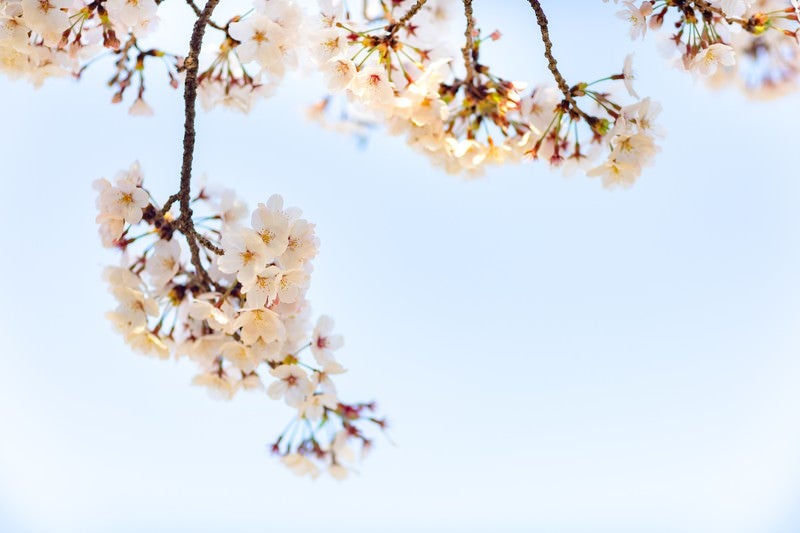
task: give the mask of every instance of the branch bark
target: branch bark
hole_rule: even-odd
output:
[[[192,218],[193,213],[191,207],[191,188],[192,166],[196,137],[195,122],[196,116],[197,80],[199,65],[198,59],[202,44],[203,37],[211,15],[220,0],[208,0],[195,23],[191,36],[188,55],[184,61],[185,76],[184,91],[185,116],[183,146],[183,157],[180,178],[180,189],[177,195],[180,207],[180,216],[178,220],[178,227],[185,236],[191,252],[191,259],[197,275],[207,284],[211,284],[210,278],[202,264],[200,254],[200,243],[205,245],[209,242],[196,232]],[[218,254],[222,251],[215,247],[211,250]]]
[[[202,14],[202,10],[198,6],[193,0],[186,0],[186,2],[189,6],[195,13],[199,18]],[[222,31],[226,31],[225,27],[222,26],[212,21],[209,16],[206,23],[210,26],[214,28]]]
[[[465,36],[465,44],[462,50],[462,54],[466,70],[465,84],[470,87],[476,74],[475,69],[475,47],[474,42],[475,22],[472,4],[472,0],[463,0],[466,21]]]
[[[544,54],[548,63],[548,67],[565,99],[572,109],[575,107],[575,102],[568,84],[563,76],[560,72],[557,66],[557,62],[552,52],[552,44],[549,33],[548,21],[539,0],[529,0],[530,5],[535,13],[540,30],[542,39],[545,49]]]
[[[417,0],[413,6],[399,19],[394,23],[390,25],[388,33],[392,36],[396,35],[399,30],[407,25],[410,21],[421,9],[428,0]]]

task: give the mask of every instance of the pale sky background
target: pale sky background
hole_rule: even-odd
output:
[[[632,45],[612,4],[546,1],[557,56],[568,80],[594,79],[619,70],[627,50],[637,49],[638,91],[663,103],[662,123],[668,132],[657,162],[632,190],[609,192],[585,177],[563,178],[537,163],[499,169],[471,183],[442,174],[396,139],[377,134],[362,151],[355,142],[305,123],[301,109],[319,95],[313,78],[295,78],[248,117],[221,111],[200,115],[196,170],[239,191],[253,206],[277,191],[315,223],[322,242],[310,295],[317,312],[332,314],[347,344],[340,358],[350,370],[339,382],[344,400],[377,399],[392,423],[392,444],[382,437],[355,477],[343,482],[296,478],[266,452],[291,411],[266,397],[243,395],[226,404],[189,385],[193,369],[188,362],[160,362],[131,353],[102,316],[113,304],[99,276],[104,265],[118,260],[96,238],[93,179],[112,175],[139,158],[149,187],[163,198],[177,188],[182,118],[180,94],[152,81],[149,95],[158,116],[140,120],[109,104],[108,65],[97,65],[81,84],[55,80],[36,92],[26,84],[0,80],[4,110],[0,135],[3,304],[0,308],[0,531],[13,533],[198,532],[345,532],[792,533],[800,531],[800,196],[797,148],[800,97],[752,103],[735,91],[710,92],[683,73],[667,68],[654,38]],[[516,79],[547,80],[533,15],[524,1],[476,1],[479,23],[506,35],[491,51],[499,72]],[[183,53],[185,35],[175,31],[176,50]],[[189,14],[176,0],[171,13]]]

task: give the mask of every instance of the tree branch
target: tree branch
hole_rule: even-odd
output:
[[[195,13],[197,17],[202,17],[202,11],[193,0],[186,0],[186,2],[191,8]],[[214,22],[208,18],[206,23],[210,26],[214,28],[222,31],[226,31],[225,27],[222,26]]]
[[[547,60],[549,69],[558,85],[560,90],[564,96],[565,100],[571,107],[575,107],[575,102],[569,86],[557,67],[557,62],[552,53],[552,44],[549,34],[548,20],[540,4],[539,0],[529,0],[530,5],[535,13],[541,33],[541,37],[545,48],[544,55]]]
[[[199,64],[198,58],[204,34],[212,12],[220,0],[207,0],[194,25],[190,41],[189,51],[184,63],[185,74],[184,91],[185,114],[183,148],[183,158],[180,179],[180,189],[178,193],[178,199],[180,203],[180,216],[178,220],[178,226],[186,239],[191,252],[192,262],[195,268],[197,276],[207,283],[211,283],[210,277],[202,265],[198,241],[203,242],[194,226],[190,201],[191,182],[193,155],[196,137],[195,125],[197,90],[197,79]],[[217,253],[218,248],[212,251]]]
[[[399,19],[388,28],[388,33],[393,37],[402,28],[404,28],[409,21],[418,13],[428,0],[417,0],[413,6]]]
[[[465,82],[467,86],[470,86],[476,74],[475,70],[474,59],[475,50],[474,41],[475,23],[472,5],[472,0],[463,0],[465,16],[466,17],[465,44],[462,50],[462,54],[466,70],[466,75]]]

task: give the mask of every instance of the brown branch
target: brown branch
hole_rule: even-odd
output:
[[[198,58],[202,43],[203,37],[211,15],[220,0],[208,0],[195,22],[190,40],[189,51],[183,66],[185,70],[184,94],[185,114],[183,148],[183,157],[180,178],[180,189],[176,196],[180,204],[180,216],[176,225],[186,238],[191,253],[192,263],[195,268],[196,274],[205,284],[211,284],[210,278],[201,261],[198,241],[209,241],[198,234],[195,228],[192,218],[193,213],[190,205],[191,195],[191,181],[193,157],[196,137],[195,125],[197,90],[197,79],[199,64]],[[172,196],[167,203],[166,209],[175,201]],[[217,253],[218,248],[213,251]]]
[[[466,70],[466,75],[465,82],[467,86],[470,86],[476,74],[475,67],[475,48],[474,41],[475,23],[472,5],[472,0],[463,0],[465,16],[466,17],[465,44],[462,50],[462,54]]]
[[[193,0],[186,0],[186,2],[191,8],[195,13],[197,17],[202,17],[202,11]],[[208,18],[206,24],[214,28],[222,31],[226,31],[225,27],[222,26],[214,22]]]
[[[208,238],[201,234],[196,232],[195,235],[197,239],[202,246],[218,255],[222,255],[225,251],[223,249],[213,244]]]
[[[556,60],[552,53],[552,44],[549,34],[548,21],[539,1],[540,0],[529,0],[530,5],[535,13],[541,33],[541,37],[545,48],[544,55],[548,62],[548,67],[565,99],[565,100],[570,107],[575,108],[575,102],[570,87],[558,69]]]
[[[166,215],[166,214],[174,203],[175,202],[179,200],[179,193],[178,195],[177,193],[170,196],[167,201],[162,208],[160,212],[162,216]]]
[[[413,6],[399,19],[388,27],[387,30],[390,36],[395,36],[400,29],[405,27],[408,23],[421,9],[428,0],[417,0]]]

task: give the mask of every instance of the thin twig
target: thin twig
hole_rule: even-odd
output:
[[[200,17],[202,15],[202,11],[193,0],[185,0],[191,9],[195,12],[196,16]],[[216,23],[209,18],[206,23],[208,25],[214,28],[222,31],[226,31],[225,27],[222,26]]]
[[[472,5],[472,0],[463,0],[465,16],[466,17],[465,44],[462,50],[462,54],[466,70],[466,75],[465,82],[467,86],[470,86],[476,74],[475,67],[475,48],[474,41],[475,23]]]
[[[179,200],[180,195],[176,193],[170,196],[167,201],[164,205],[161,210],[161,215],[164,216],[171,208],[174,203]]]
[[[399,19],[388,27],[388,33],[393,37],[402,28],[404,28],[408,23],[421,9],[428,0],[417,0],[413,6]]]
[[[537,21],[540,28],[542,40],[545,48],[544,55],[548,62],[548,67],[558,85],[560,90],[564,96],[565,100],[571,107],[575,108],[575,102],[569,86],[557,67],[557,62],[552,53],[552,44],[549,34],[548,21],[539,1],[540,0],[528,0],[536,15]]]
[[[222,255],[225,251],[223,249],[213,244],[208,238],[201,234],[195,231],[195,235],[200,244],[209,250],[213,252],[218,255]]]

